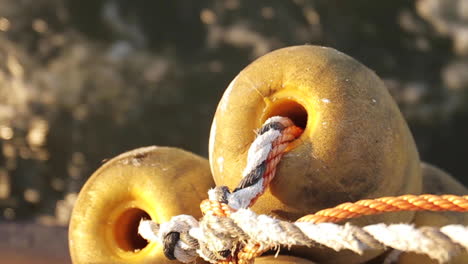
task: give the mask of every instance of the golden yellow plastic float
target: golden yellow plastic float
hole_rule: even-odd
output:
[[[276,175],[269,189],[253,208],[257,213],[267,213],[285,219],[294,220],[306,214],[344,202],[362,198],[421,193],[421,179],[418,153],[410,132],[398,108],[380,79],[370,70],[349,56],[330,48],[311,46],[295,46],[274,51],[258,59],[241,71],[226,90],[218,106],[213,122],[210,137],[210,164],[216,184],[234,188],[239,181],[246,163],[248,148],[256,136],[255,132],[269,117],[277,115],[289,117],[298,125],[304,128],[304,132],[279,165]],[[378,216],[378,220],[410,221],[412,213]]]
[[[246,163],[249,146],[256,136],[255,132],[270,116],[287,116],[304,129],[303,134],[293,144],[278,166],[276,175],[266,192],[252,208],[255,212],[266,214],[293,221],[304,215],[345,202],[378,197],[431,192],[422,188],[421,164],[413,138],[402,115],[383,83],[375,73],[349,56],[330,48],[305,45],[285,48],[264,55],[242,70],[229,85],[218,106],[211,128],[209,152],[211,169],[217,185],[226,185],[232,189],[239,183]],[[366,252],[363,257],[347,251],[337,253],[329,249],[305,248],[292,248],[292,254],[303,256],[320,263],[362,263],[382,253],[381,251]],[[412,222],[415,214],[411,212],[403,212],[364,217],[351,221],[356,224]],[[461,222],[454,218],[452,224]],[[444,182],[449,180],[440,178]]]
[[[209,169],[208,161],[191,153],[175,148],[159,147],[145,147],[128,152],[114,158],[107,162],[91,176],[81,191],[73,211],[69,231],[69,242],[72,259],[74,264],[108,263],[156,263],[160,264],[178,263],[169,260],[165,257],[160,244],[156,243],[148,243],[137,234],[138,226],[141,219],[146,218],[161,223],[169,221],[172,216],[183,214],[189,214],[196,217],[201,217],[199,203],[206,198],[206,191],[214,186]],[[201,259],[196,263],[204,263]]]

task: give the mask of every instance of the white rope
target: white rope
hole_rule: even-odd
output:
[[[281,246],[313,246],[317,244],[339,251],[347,249],[359,254],[371,249],[393,248],[403,252],[414,252],[420,254],[425,254],[441,263],[447,262],[460,252],[460,248],[468,251],[467,239],[468,235],[468,227],[459,225],[448,225],[441,228],[425,227],[418,228],[410,224],[377,224],[365,226],[361,228],[350,224],[339,225],[332,223],[288,222],[279,220],[266,215],[258,215],[249,209],[240,209],[228,218],[208,215],[201,219],[201,223],[193,224],[188,233],[213,252],[232,250],[236,243],[245,243],[246,237],[250,243],[257,243],[266,248],[277,248]],[[170,224],[160,226],[175,228],[163,231],[148,227],[155,224],[150,221],[141,221],[139,232],[144,238],[151,242],[160,242],[165,233],[178,231],[180,226],[171,220]],[[195,261],[194,250],[206,260],[215,263],[218,259],[214,260],[212,255],[207,254],[204,250],[191,248],[182,244],[177,247],[181,252],[175,254],[178,260],[184,263]],[[180,253],[188,250],[191,253]],[[184,232],[188,231],[183,227]]]
[[[251,145],[248,152],[247,164],[243,172],[243,177],[247,176],[253,170],[264,161],[266,160],[271,150],[273,141],[277,139],[281,134],[281,132],[276,130],[269,130],[263,134],[258,136]]]
[[[150,220],[141,220],[138,228],[138,232],[142,237],[148,241],[161,243],[162,245],[164,242],[164,238],[168,234],[174,232],[187,234],[193,228],[198,227],[198,222],[193,216],[187,215],[179,215],[171,218],[170,222],[163,223],[159,225],[154,222]],[[174,249],[174,255],[176,259],[184,263],[188,263],[193,261],[197,257],[196,248],[192,247],[180,239],[178,240]]]
[[[159,225],[156,223],[150,220],[141,220],[139,224],[138,230],[138,234],[142,237],[148,241],[156,242],[160,242],[162,241],[159,237],[158,233],[159,229]]]
[[[251,205],[252,201],[259,197],[265,190],[264,174],[267,166],[268,158],[274,146],[274,142],[278,139],[283,136],[282,131],[286,128],[294,125],[290,119],[285,117],[275,116],[267,119],[261,129],[257,132],[257,136],[249,148],[247,158],[247,163],[243,171],[240,186],[242,188],[237,188],[234,192],[227,195],[228,203],[231,208],[236,209],[247,208]],[[295,138],[289,134],[290,138],[284,138],[283,140],[293,141]]]
[[[363,229],[370,234],[381,243],[389,247],[406,252],[414,252],[420,254],[425,254],[440,263],[444,263],[450,260],[453,256],[459,254],[458,249],[459,245],[450,237],[445,235],[436,228],[429,227],[415,228],[414,226],[406,224],[396,224],[388,226],[384,224],[376,224],[374,225],[364,227]],[[464,235],[468,235],[466,231]]]
[[[454,241],[461,245],[466,249],[468,249],[468,235],[466,235],[468,232],[468,227],[460,225],[448,225],[441,228],[440,231],[449,237]]]
[[[275,129],[271,129],[257,136],[251,145],[248,152],[247,163],[242,174],[243,178],[248,177],[254,171],[259,168],[263,162],[265,162],[273,146],[273,142],[281,136],[281,132]],[[264,191],[263,178],[261,178],[254,184],[244,188],[229,195],[228,202],[231,207],[236,210],[242,208],[248,208],[252,200]],[[275,122],[280,122],[284,118],[278,117],[272,117],[267,120],[264,126]]]

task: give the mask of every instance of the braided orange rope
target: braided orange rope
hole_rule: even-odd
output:
[[[445,211],[468,212],[468,195],[463,196],[447,195],[442,195],[440,196],[428,194],[421,195],[405,195],[397,197],[386,197],[375,199],[367,199],[358,201],[354,203],[347,202],[339,205],[333,208],[326,209],[319,211],[314,214],[307,215],[299,219],[298,222],[311,222],[315,223],[328,222],[339,222],[343,220],[362,216],[379,214],[387,212],[408,211]]]
[[[229,217],[235,210],[225,203],[222,203],[218,201],[208,200],[210,199],[206,199],[201,202],[200,207],[201,210],[204,215],[210,214],[212,215],[224,217]]]

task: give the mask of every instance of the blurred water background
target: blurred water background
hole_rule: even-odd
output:
[[[333,47],[354,57],[375,71],[386,83],[406,118],[415,137],[422,159],[445,169],[467,185],[468,181],[468,58],[468,0],[399,0],[385,1],[365,0],[343,1],[296,0],[252,1],[240,0],[156,1],[134,0],[0,0],[0,221],[1,244],[36,245],[48,236],[30,235],[45,226],[66,226],[77,194],[88,177],[105,160],[127,150],[146,145],[160,145],[177,146],[207,157],[209,128],[217,103],[230,80],[252,60],[274,49],[306,43]],[[10,242],[11,229],[24,231],[26,239]],[[19,227],[25,223],[31,229],[30,233]],[[62,230],[62,241],[67,237]]]

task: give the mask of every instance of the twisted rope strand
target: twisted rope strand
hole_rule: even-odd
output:
[[[264,180],[263,185],[264,191],[268,187],[276,172],[277,166],[280,161],[285,153],[286,150],[290,143],[300,136],[302,133],[302,129],[293,125],[291,121],[291,123],[286,124],[290,126],[284,129],[282,133],[272,144],[273,147],[271,151],[266,160],[267,165],[266,168],[265,175],[263,176]]]
[[[210,214],[212,215],[225,217],[229,217],[235,210],[225,203],[220,202],[218,201],[210,200],[206,199],[201,202],[200,207],[201,210],[204,215]]]
[[[338,251],[347,249],[359,254],[371,249],[381,249],[385,247],[393,248],[405,252],[414,252],[420,254],[425,254],[441,263],[447,262],[462,250],[468,251],[468,226],[450,225],[441,228],[427,227],[417,228],[409,224],[377,224],[359,227],[350,224],[338,225],[333,223],[291,222],[279,220],[266,215],[258,215],[249,209],[240,209],[229,217],[223,217],[212,215],[206,215],[197,226],[195,223],[188,233],[198,240],[200,244],[206,243],[213,248],[224,249],[219,245],[225,245],[241,243],[246,237],[249,241],[242,250],[234,250],[234,253],[219,260],[221,253],[201,254],[197,249],[197,253],[212,263],[235,264],[243,264],[252,263],[253,259],[266,249],[282,246],[312,246],[321,245]],[[181,249],[191,252],[195,251],[187,244],[174,254],[178,260],[187,263],[194,260],[193,254],[183,253]],[[169,231],[152,230],[159,238]],[[152,232],[141,235],[146,239],[156,236]],[[242,238],[232,240],[230,238]]]
[[[248,203],[247,208],[252,206],[256,201],[265,191],[274,177],[276,172],[277,166],[286,151],[289,144],[301,135],[303,130],[295,125],[289,118],[279,117],[273,117],[268,119],[260,130],[259,135],[253,142],[248,155],[248,161],[254,160],[255,164],[259,164],[254,168],[248,163],[243,178],[238,187],[231,196],[230,204],[238,204],[239,198],[235,197],[236,193],[242,193],[242,190],[251,187],[256,187],[255,195],[251,195],[250,201]],[[224,261],[219,261],[218,264],[248,264],[253,263],[255,258],[259,256],[268,249],[254,243],[248,243],[236,254],[237,256]],[[205,208],[209,212],[212,210],[219,212],[223,211],[222,214],[228,216],[232,211],[224,207],[224,203],[217,204],[210,203],[211,208],[207,207],[203,208],[202,213]],[[256,157],[264,157],[265,149],[268,149],[266,158],[264,160],[258,159],[255,160]],[[269,136],[261,137],[273,131],[273,136]],[[271,146],[268,145],[268,141],[270,141]],[[264,155],[258,155],[259,152]]]
[[[267,120],[249,149],[248,154],[248,158],[246,167],[243,173],[243,177],[238,186],[229,196],[228,201],[229,206],[235,209],[246,208],[251,207],[255,202],[265,191],[274,177],[278,163],[281,159],[290,143],[302,134],[302,129],[296,126],[289,118],[281,117],[272,117]]]

